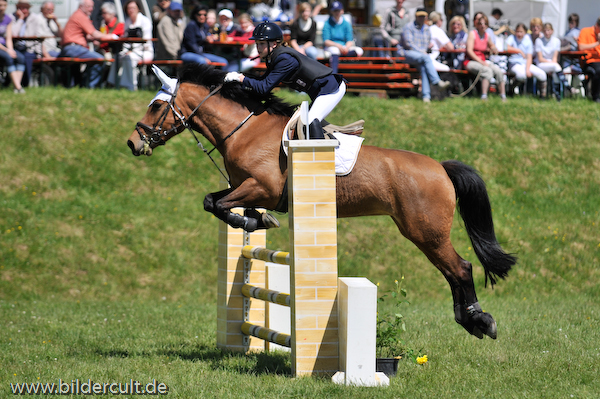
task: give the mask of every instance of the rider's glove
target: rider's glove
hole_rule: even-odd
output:
[[[224,83],[236,81],[239,82],[241,82],[242,74],[237,72],[230,72],[228,73],[227,73],[224,79]]]

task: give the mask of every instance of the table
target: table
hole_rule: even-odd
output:
[[[101,43],[107,43],[111,49],[111,53],[112,51],[116,70],[115,81],[115,88],[118,89],[120,88],[120,78],[119,74],[120,66],[120,53],[123,47],[129,44],[129,45],[138,44],[142,43],[143,44],[149,41],[154,41],[158,40],[154,38],[148,39],[136,37],[120,37],[115,39],[100,40]]]
[[[216,47],[220,47],[226,49],[230,48],[239,49],[236,56],[236,60],[238,61],[238,69],[241,70],[242,64],[242,59],[244,58],[243,51],[246,46],[254,44],[255,42],[251,40],[236,40],[232,38],[229,38],[225,41],[218,41],[208,42],[212,45]]]

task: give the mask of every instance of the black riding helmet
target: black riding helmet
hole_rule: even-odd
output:
[[[263,22],[258,24],[254,30],[251,38],[250,36],[250,40],[259,41],[283,41],[283,33],[280,27],[276,24],[272,22]]]

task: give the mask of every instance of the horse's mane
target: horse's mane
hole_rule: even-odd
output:
[[[254,104],[262,102],[264,107],[269,114],[281,115],[291,117],[296,109],[296,105],[289,104],[271,93],[263,97],[259,97],[251,92],[243,89],[240,83],[231,82],[223,85],[219,92],[223,97],[236,102],[250,108]],[[209,88],[213,88],[223,83],[226,72],[207,64],[186,63],[178,70],[178,77],[181,83],[188,82],[204,86]]]

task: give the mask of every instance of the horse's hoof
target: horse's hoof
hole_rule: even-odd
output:
[[[496,323],[494,320],[491,325],[488,328],[486,332],[486,336],[487,334],[490,338],[495,339],[497,338],[497,328]]]
[[[280,222],[272,215],[268,213],[263,213],[262,215],[261,213],[261,218],[262,222],[267,229],[272,228],[279,228],[280,226]]]

